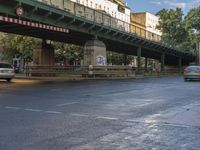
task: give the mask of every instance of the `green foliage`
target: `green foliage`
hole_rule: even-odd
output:
[[[110,64],[117,65],[121,65],[127,63],[125,64],[129,64],[134,60],[134,56],[121,54],[119,53],[107,51],[107,63]],[[126,58],[126,63],[125,61]]]
[[[185,18],[183,17],[183,13],[181,9],[179,8],[178,8],[174,10],[170,9],[170,10],[163,9],[156,14],[160,16],[159,25],[156,27],[161,30],[163,34],[162,37],[162,42],[166,43],[171,46],[175,47],[183,51],[187,52],[191,52],[195,54],[196,44],[197,41],[199,41],[200,25],[200,6],[199,8],[193,9],[187,14]]]
[[[189,29],[193,29],[197,31],[198,32],[200,32],[200,7],[199,7],[195,9],[192,9],[187,15],[185,19],[186,23],[186,27],[189,31]]]
[[[26,60],[30,61],[31,57],[32,59],[33,49],[37,44],[40,40],[36,39],[36,38],[24,36],[11,34],[7,34],[5,35],[0,37],[0,43],[3,47],[4,48],[4,52],[3,53],[6,60],[11,61],[15,54],[19,54]]]
[[[158,13],[156,14],[160,16],[159,25],[156,27],[163,33],[162,38],[163,41],[168,44],[172,46],[180,45],[180,43],[183,43],[186,39],[188,34],[185,28],[185,26],[183,18],[183,13],[181,9],[179,8],[178,8],[174,10],[172,9],[168,10],[164,9],[158,12]]]
[[[56,57],[59,59],[59,58],[62,59],[63,57],[67,58],[67,60],[71,61],[75,62],[73,61],[80,62],[82,59],[83,61],[83,47],[70,44],[67,44],[59,42],[53,42],[53,43],[55,50]]]
[[[189,37],[191,40],[191,44],[194,50],[196,47],[196,43],[199,42],[200,42],[200,7],[197,8],[193,9],[189,12],[185,18],[185,26],[187,30],[189,33]],[[193,52],[196,53],[198,52]]]

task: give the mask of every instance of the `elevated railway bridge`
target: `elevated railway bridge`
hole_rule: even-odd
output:
[[[56,41],[84,46],[89,41],[90,41],[96,37],[100,43],[98,42],[90,42],[89,46],[91,46],[95,49],[96,47],[100,48],[102,44],[105,45],[107,50],[130,55],[137,55],[137,65],[139,69],[141,66],[141,57],[149,58],[159,60],[161,63],[161,70],[164,70],[164,65],[169,65],[178,66],[187,65],[195,59],[194,55],[184,52],[168,46],[160,42],[158,36],[151,40],[146,36],[151,33],[146,32],[142,35],[137,35],[136,33],[130,32],[132,27],[131,25],[112,17],[105,13],[97,10],[91,9],[82,5],[66,0],[48,0],[44,1],[32,0],[0,0],[0,31],[3,32],[29,36]]]

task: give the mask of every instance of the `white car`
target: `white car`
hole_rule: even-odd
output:
[[[13,77],[14,79],[15,74],[14,69],[11,65],[6,63],[1,63],[0,61],[0,79],[4,79],[8,81],[9,83],[12,79]]]

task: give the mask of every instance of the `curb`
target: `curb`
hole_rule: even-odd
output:
[[[154,76],[148,75],[150,76],[144,75],[137,75],[133,77],[134,76],[130,77],[121,77],[105,78],[89,78],[73,77],[31,77],[21,76],[17,76],[13,79],[27,80],[45,81],[50,82],[68,81],[74,81],[91,80],[118,80],[133,79],[137,79],[154,78],[168,77],[173,76],[181,76],[180,74],[176,74],[174,75],[152,75]]]

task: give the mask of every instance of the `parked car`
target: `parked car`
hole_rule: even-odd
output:
[[[190,80],[195,80],[193,79],[197,80],[198,79],[199,81],[200,77],[200,66],[190,66],[184,69],[184,79],[185,81]]]
[[[8,81],[9,83],[12,79],[12,77],[13,79],[15,75],[14,71],[14,68],[9,64],[5,63],[1,63],[0,61],[0,79],[4,79]]]

